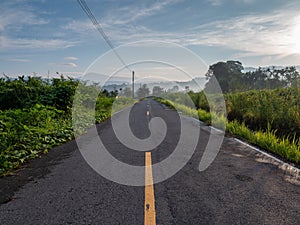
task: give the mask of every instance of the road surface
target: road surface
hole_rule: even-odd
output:
[[[153,185],[153,199],[155,206],[154,221],[145,222],[146,207],[145,202],[146,198],[151,200],[151,187],[148,191],[142,186],[131,187],[113,182],[101,176],[92,169],[83,158],[77,146],[75,140],[53,149],[46,155],[29,163],[13,175],[0,179],[0,224],[103,224],[107,225],[120,224],[160,224],[167,225],[180,224],[184,225],[191,224],[199,225],[206,224],[299,224],[300,218],[300,179],[294,173],[283,170],[273,161],[230,137],[225,137],[220,151],[211,166],[202,173],[198,169],[200,160],[207,144],[210,131],[209,127],[190,119],[189,126],[201,126],[199,141],[195,152],[184,168],[170,178],[160,183]],[[138,138],[147,138],[150,134],[147,119],[147,108],[151,107],[151,116],[160,116],[165,119],[168,126],[167,134],[164,140],[151,154],[151,161],[144,158],[147,153],[131,150],[121,144],[115,136],[111,124],[111,119],[97,125],[98,133],[107,148],[114,157],[123,162],[138,166],[145,166],[145,162],[152,164],[158,163],[170,155],[178,142],[180,131],[179,116],[176,111],[170,110],[158,103],[151,100],[146,100],[135,105],[130,115],[130,123],[132,131]],[[150,194],[145,197],[145,191]]]

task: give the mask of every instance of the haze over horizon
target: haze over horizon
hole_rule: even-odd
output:
[[[190,1],[186,0],[146,1],[139,2],[128,0],[123,1],[107,0],[102,1],[92,0],[85,0],[102,26],[105,32],[115,47],[138,41],[153,40],[179,44],[201,57],[206,64],[210,65],[219,61],[236,60],[241,61],[245,67],[272,66],[299,66],[300,52],[300,18],[299,14],[300,2],[295,0],[289,1],[274,0],[271,5],[269,1],[247,0],[216,0]],[[67,75],[80,76],[95,59],[110,50],[81,9],[77,2],[69,0],[61,1],[36,0],[32,1],[26,0],[5,0],[0,3],[2,11],[0,18],[0,72],[13,76],[25,74],[47,75],[49,69],[51,76],[57,72]],[[155,66],[157,74],[166,74],[166,67]],[[194,77],[204,74],[192,68],[192,63],[189,68]],[[129,55],[125,53],[121,56],[126,59]],[[178,54],[176,61],[182,60]],[[174,79],[179,79],[174,74]],[[155,51],[160,52],[159,48]]]

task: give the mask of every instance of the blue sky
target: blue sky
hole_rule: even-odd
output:
[[[125,0],[121,1],[111,0],[85,0],[115,47],[132,42],[145,40],[149,39],[179,44],[199,55],[208,65],[221,61],[225,61],[230,59],[239,60],[246,66],[289,65],[300,65],[300,1],[270,0],[194,0],[140,1]],[[0,5],[1,10],[0,21],[0,72],[10,75],[31,74],[35,72],[40,75],[46,75],[48,70],[53,74],[57,71],[64,74],[81,74],[98,57],[110,49],[83,12],[76,0],[1,0]]]

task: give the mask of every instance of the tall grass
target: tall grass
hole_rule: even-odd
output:
[[[253,130],[267,130],[270,125],[271,130],[276,130],[276,135],[285,136],[300,136],[300,88],[283,88],[282,89],[272,90],[252,91],[240,93],[229,94],[225,95],[227,108],[228,118],[230,121],[235,119],[240,122],[244,122],[247,126]]]
[[[237,120],[241,123],[243,123],[252,130],[261,130],[266,131],[269,125],[271,130],[276,130],[276,135],[283,137],[289,136],[292,140],[293,136],[300,137],[300,88],[281,88],[279,89],[271,90],[251,91],[236,93],[225,94],[224,96],[226,103],[227,117],[229,121]],[[204,93],[200,92],[201,93],[189,93],[194,103],[198,108],[207,112],[212,111],[218,112],[218,104],[209,104]],[[216,100],[212,102],[219,102]],[[210,96],[211,99],[214,96]]]
[[[274,90],[251,91],[239,93],[227,94],[224,96],[226,103],[227,117],[218,113],[219,109],[217,104],[219,96],[208,96],[215,99],[215,104],[209,104],[204,93],[189,93],[190,96],[198,110],[193,109],[188,106],[164,100],[160,100],[160,102],[170,105],[188,115],[195,115],[197,112],[197,117],[202,121],[210,125],[217,127],[223,128],[226,123],[226,132],[242,138],[249,142],[292,162],[300,164],[300,88],[284,88]],[[176,99],[175,94],[172,98]]]
[[[300,163],[300,149],[299,142],[300,144],[300,139],[291,141],[287,138],[281,137],[276,137],[276,132],[271,130],[263,131],[253,131],[248,128],[244,123],[241,123],[236,120],[229,122],[227,122],[226,129],[228,133],[235,135],[247,140],[247,141],[264,149],[269,152],[274,153],[285,159],[298,164]]]

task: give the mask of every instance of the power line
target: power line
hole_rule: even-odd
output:
[[[117,57],[120,61],[125,67],[126,68],[131,72],[132,72],[128,65],[127,65],[116,50],[106,34],[105,34],[104,30],[103,30],[101,25],[100,25],[95,17],[86,3],[85,0],[77,0],[82,9],[86,14],[93,24],[98,31]]]

